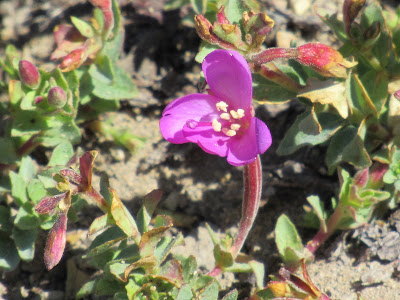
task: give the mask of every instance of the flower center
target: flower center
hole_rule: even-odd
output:
[[[222,111],[219,118],[213,119],[212,124],[212,128],[217,132],[221,132],[227,136],[232,137],[238,134],[242,128],[244,131],[248,126],[247,122],[245,118],[245,112],[243,109],[231,110],[230,109],[228,113],[228,105],[225,101],[221,101],[216,104],[217,111]]]

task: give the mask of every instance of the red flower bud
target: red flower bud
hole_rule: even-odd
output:
[[[61,108],[64,107],[67,101],[67,96],[65,92],[62,88],[57,86],[50,89],[48,95],[47,99],[49,105],[57,108]]]
[[[400,90],[398,90],[394,93],[394,97],[398,100],[400,100]]]
[[[44,98],[43,96],[37,96],[36,98],[35,96],[34,103],[37,105],[43,102]]]
[[[37,205],[35,209],[36,213],[43,214],[52,213],[59,203],[59,202],[67,197],[68,192],[64,193],[49,197],[43,197]]]
[[[26,86],[32,89],[36,89],[38,87],[40,80],[40,75],[37,68],[31,62],[24,60],[20,60],[19,63],[19,72],[22,83]]]
[[[213,27],[212,25],[204,16],[200,15],[196,15],[194,19],[195,19],[195,25],[197,33],[201,39],[202,39],[209,43],[214,45],[218,45],[223,48],[226,49],[235,49],[234,45],[225,41],[221,39],[213,33]],[[229,27],[229,24],[225,24],[228,25]]]
[[[110,0],[90,0],[91,3],[102,11],[104,19],[104,24],[103,31],[107,38],[107,36],[114,26],[114,17],[112,9],[112,1]]]
[[[370,172],[370,176],[368,186],[369,184],[369,188],[376,189],[380,188],[383,184],[383,177],[388,170],[389,169],[389,165],[387,164],[377,163],[372,166]]]
[[[62,257],[65,248],[66,242],[67,219],[66,212],[60,211],[54,224],[48,236],[45,248],[44,257],[44,261],[47,269],[50,270],[58,264]]]
[[[365,187],[366,183],[367,184],[369,177],[369,172],[368,168],[361,170],[357,172],[354,176],[354,184],[358,187]]]
[[[229,20],[227,18],[225,14],[224,9],[226,7],[222,6],[221,6],[217,13],[217,19],[220,24],[231,24]]]
[[[86,47],[81,47],[71,52],[66,56],[63,59],[60,65],[59,66],[62,72],[68,72],[73,70],[77,68],[84,63],[87,57],[87,51]]]
[[[332,48],[326,45],[318,43],[310,43],[301,46],[297,48],[298,53],[297,60],[301,63],[310,67],[314,69],[322,75],[328,77],[340,77],[345,78],[347,75],[346,69],[352,67],[357,64],[346,60],[343,57],[339,52]]]

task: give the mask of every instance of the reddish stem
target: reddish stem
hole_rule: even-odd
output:
[[[273,61],[273,60],[285,58],[286,59],[293,59],[297,57],[298,55],[297,49],[293,48],[268,48],[260,53],[250,57],[250,61],[257,65],[260,65]]]
[[[222,269],[218,266],[216,266],[216,267],[206,275],[210,276],[215,277],[222,273]]]
[[[319,247],[335,232],[338,222],[339,224],[341,214],[342,214],[341,204],[338,204],[338,205],[333,213],[328,220],[326,231],[325,229],[321,227],[318,232],[311,241],[308,242],[305,248],[311,252],[313,255]]]
[[[239,225],[239,230],[233,246],[231,248],[231,252],[234,259],[238,255],[253,224],[258,211],[259,206],[261,197],[262,183],[262,171],[260,158],[261,157],[257,156],[255,161],[249,164],[244,166],[243,176],[244,180],[244,189],[242,207],[242,216]]]

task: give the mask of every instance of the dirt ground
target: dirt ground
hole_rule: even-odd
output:
[[[130,209],[136,213],[144,195],[157,187],[165,191],[158,211],[173,215],[176,228],[184,233],[186,245],[176,248],[176,253],[194,254],[203,270],[209,270],[214,266],[210,258],[213,246],[205,228],[206,222],[218,233],[235,232],[240,216],[242,181],[241,169],[229,165],[224,159],[206,154],[195,144],[174,145],[164,141],[157,126],[163,109],[173,99],[197,91],[201,67],[194,60],[200,41],[194,29],[181,24],[180,17],[184,10],[166,12],[162,9],[166,1],[148,0],[135,1],[121,0],[120,4],[124,19],[126,39],[120,65],[131,73],[139,90],[138,97],[123,102],[119,111],[102,116],[103,120],[112,118],[114,126],[131,129],[135,134],[147,140],[132,154],[96,133],[86,129],[81,147],[86,150],[99,150],[99,155],[96,164],[96,172],[106,172],[110,177],[111,185]],[[325,147],[308,148],[286,157],[277,156],[276,150],[284,134],[303,109],[300,103],[294,101],[280,106],[267,105],[257,106],[256,115],[268,124],[273,136],[273,145],[262,157],[264,183],[261,209],[243,251],[264,263],[268,274],[277,273],[281,264],[274,241],[273,231],[277,218],[284,212],[297,225],[304,242],[311,238],[316,230],[301,228],[303,209],[307,195],[316,194],[328,202],[338,189],[337,176],[329,176],[324,163]],[[339,233],[328,241],[317,253],[316,261],[309,266],[310,277],[319,288],[333,299],[349,300],[357,298],[358,291],[364,299],[400,299],[400,218],[388,217],[394,212],[390,212],[379,220],[354,232]],[[42,255],[45,233],[38,242],[36,259],[30,263],[22,263],[14,272],[0,273],[0,298],[5,299],[73,299],[73,293],[94,271],[80,258],[87,244],[86,229],[100,211],[88,208],[81,212],[80,222],[69,225],[68,243],[64,257],[59,265],[49,272],[45,270]],[[0,4],[0,54],[7,43],[12,43],[24,52],[24,57],[45,68],[53,68],[48,58],[54,47],[52,32],[55,25],[68,22],[71,15],[84,18],[90,15],[91,5],[83,0],[2,0]],[[263,9],[276,23],[274,30],[266,42],[269,47],[288,47],[293,39],[298,44],[317,41],[337,47],[337,43],[330,31],[315,14],[313,6],[339,12],[343,1],[305,0],[261,0]],[[241,300],[246,298],[254,285],[253,275],[224,274],[222,282],[227,289],[238,288]],[[385,1],[389,8],[396,3]]]

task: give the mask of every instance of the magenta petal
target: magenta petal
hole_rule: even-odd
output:
[[[251,123],[249,127],[243,136],[239,138],[232,138],[230,142],[228,155],[227,158],[227,162],[235,166],[243,165],[251,163],[255,159],[257,155],[265,152],[270,146],[272,142],[272,138],[269,130],[265,123],[257,118],[252,118]]]
[[[189,141],[184,135],[182,131],[188,120],[211,122],[212,119],[218,117],[218,113],[215,104],[219,101],[215,97],[205,94],[191,94],[175,100],[166,107],[160,120],[160,129],[163,136],[167,141],[177,144],[185,143]]]
[[[206,152],[212,154],[218,155],[222,157],[227,157],[228,148],[227,143],[230,138],[220,133],[215,132],[211,126],[199,126],[195,128],[191,128],[186,125],[183,130],[183,133],[187,140],[191,142],[196,143]]]
[[[251,73],[246,60],[237,52],[232,50],[215,50],[206,56],[202,64],[202,68],[207,82],[211,90],[214,95],[232,106],[232,109],[236,110],[239,108],[245,109],[251,105],[252,95],[252,82]]]

